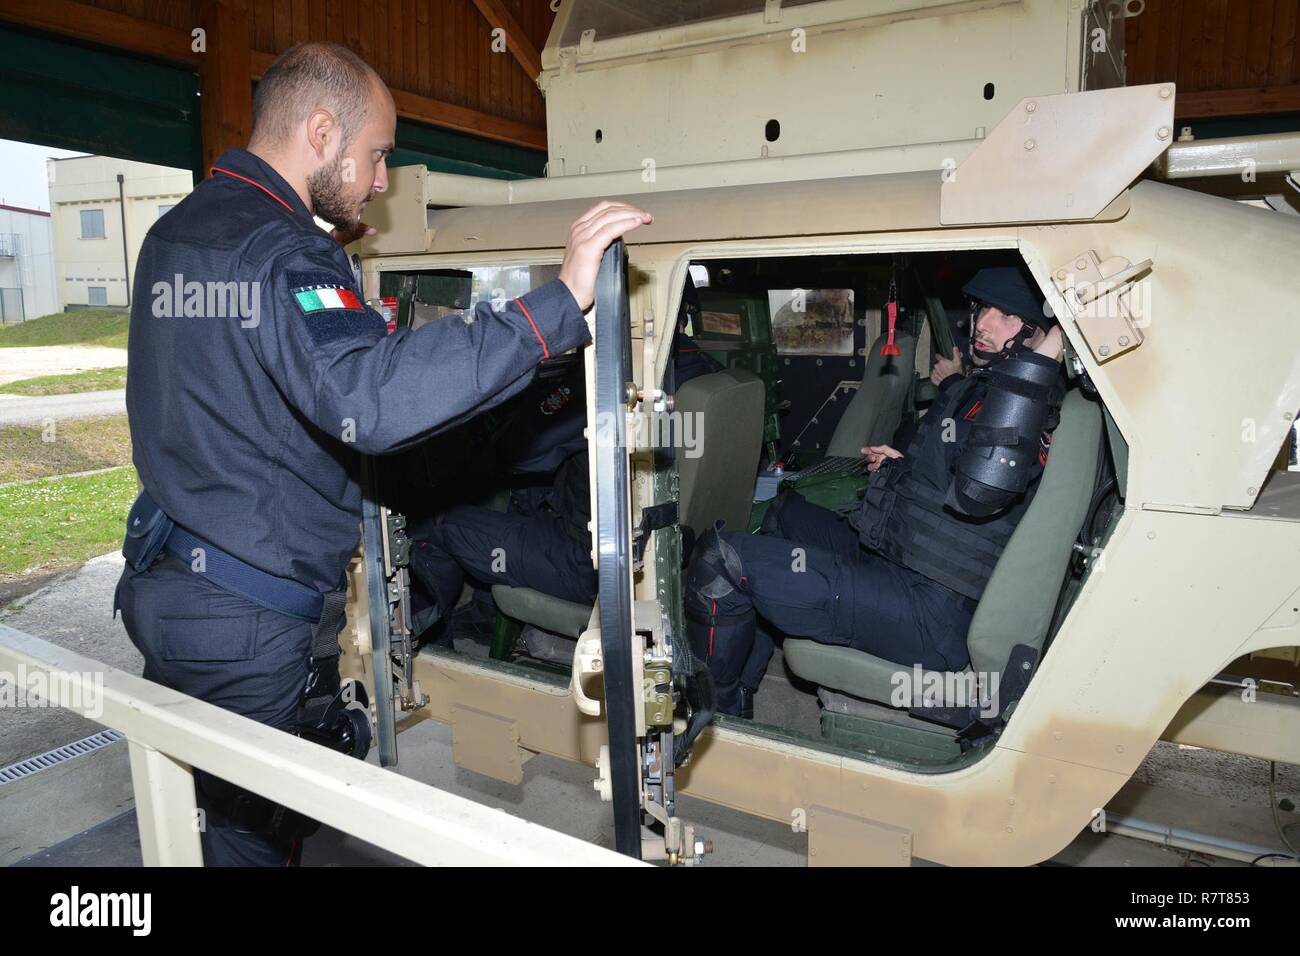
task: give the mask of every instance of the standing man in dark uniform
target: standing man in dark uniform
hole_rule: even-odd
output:
[[[968,374],[951,367],[905,454],[885,445],[863,448],[872,476],[859,513],[849,522],[791,492],[784,492],[766,512],[761,535],[709,530],[698,541],[688,570],[685,603],[688,634],[694,654],[707,662],[715,681],[719,712],[752,718],[752,701],[771,654],[771,643],[755,641],[756,613],[786,634],[856,648],[908,667],[918,664],[929,670],[960,671],[970,662],[965,638],[977,603],[1008,539],[1023,515],[1045,464],[1062,392],[1059,363],[1062,356],[1061,331],[1044,313],[1043,298],[1016,267],[982,269],[963,289],[976,303]]]
[[[144,490],[128,518],[125,568],[115,596],[129,635],[145,657],[145,677],[280,729],[330,742],[340,693],[337,663],[345,568],[359,538],[358,456],[396,450],[467,419],[524,389],[540,359],[584,344],[600,256],[608,243],[651,218],[628,205],[600,202],[572,226],[559,278],[496,310],[483,303],[467,314],[386,335],[384,319],[364,305],[340,241],[361,235],[364,205],[387,186],[385,159],[394,146],[395,114],[392,98],[374,71],[344,47],[314,42],[287,50],[257,84],[250,147],[225,151],[207,179],[151,229],[140,251],[131,319],[127,399],[135,464]],[[201,771],[195,774],[208,865],[282,865],[295,862],[311,822]],[[314,225],[313,213],[335,226],[334,237]]]

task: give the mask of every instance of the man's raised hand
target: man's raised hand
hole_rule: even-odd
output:
[[[651,223],[654,219],[650,214],[629,204],[605,200],[596,204],[574,223],[571,228],[559,277],[566,285],[583,311],[587,311],[594,303],[596,278],[604,251],[614,241],[639,226]]]

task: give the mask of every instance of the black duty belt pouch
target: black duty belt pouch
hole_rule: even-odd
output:
[[[122,552],[128,564],[138,573],[147,570],[161,553],[174,525],[173,521],[164,513],[147,493],[142,490],[128,514],[126,530]]]

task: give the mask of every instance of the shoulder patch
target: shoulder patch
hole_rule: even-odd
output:
[[[289,296],[300,313],[308,320],[307,327],[312,340],[318,345],[337,340],[361,336],[381,338],[388,329],[382,317],[366,306],[349,282],[328,273],[311,273],[291,272],[286,275]]]
[[[290,290],[300,310],[306,313],[335,309],[361,311],[364,307],[358,296],[348,285],[328,276],[314,276],[309,274],[296,273],[288,275]]]

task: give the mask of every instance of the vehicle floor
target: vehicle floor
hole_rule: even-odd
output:
[[[763,679],[754,698],[754,722],[781,728],[785,731],[820,739],[820,707],[816,687],[793,675],[785,665],[781,647],[776,647]]]

